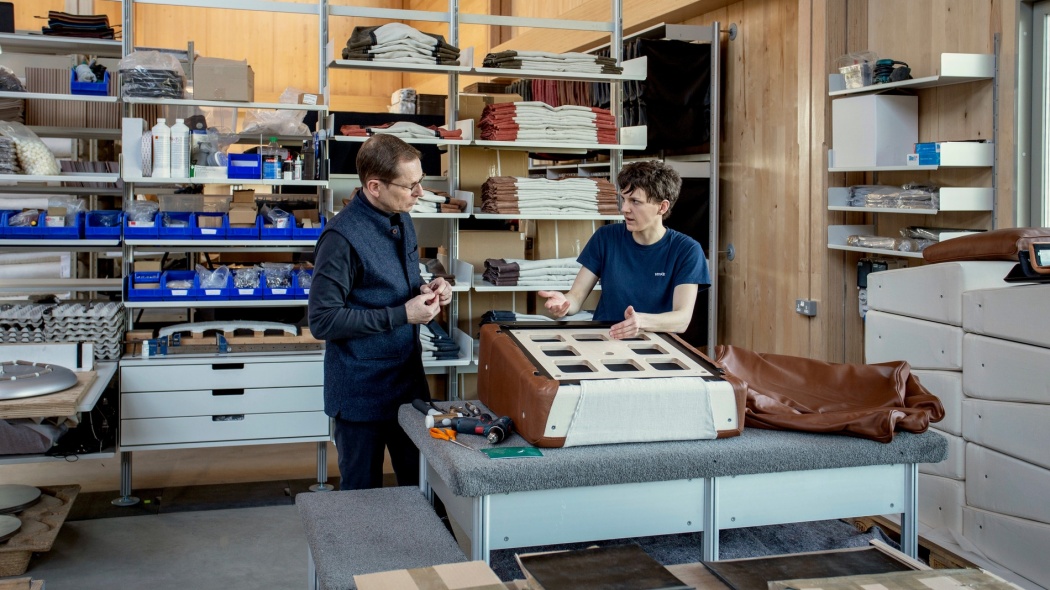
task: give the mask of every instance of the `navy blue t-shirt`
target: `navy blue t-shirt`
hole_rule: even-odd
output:
[[[669,228],[659,241],[651,245],[640,245],[634,239],[623,222],[600,227],[587,243],[577,261],[600,278],[601,294],[593,319],[597,321],[623,322],[625,309],[632,304],[638,313],[664,313],[673,310],[673,292],[676,286],[683,284],[697,284],[702,289],[710,285],[710,277],[706,259],[699,243],[685,234]]]

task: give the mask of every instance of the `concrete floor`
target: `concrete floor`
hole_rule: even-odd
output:
[[[126,589],[177,590],[197,589],[254,590],[261,588],[305,588],[307,584],[307,544],[295,505],[214,510],[75,521],[64,524],[50,552],[32,556],[26,575],[45,580],[47,590],[122,590]]]

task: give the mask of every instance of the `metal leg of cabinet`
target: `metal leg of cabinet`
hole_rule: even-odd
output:
[[[110,502],[117,506],[131,506],[139,503],[139,497],[131,496],[132,486],[132,453],[127,451],[120,452],[121,466],[121,478],[120,491],[121,497],[115,499]]]
[[[327,484],[327,441],[317,442],[317,483],[309,487],[310,491],[319,492],[333,491],[334,487]]]

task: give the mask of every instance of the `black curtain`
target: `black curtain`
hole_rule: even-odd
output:
[[[710,260],[717,260],[711,253],[715,248],[711,242],[710,229],[710,191],[708,178],[684,178],[681,193],[665,223],[667,227],[683,233],[693,238],[702,246],[705,256]],[[694,309],[693,319],[686,331],[681,335],[689,344],[701,349],[707,346],[708,314],[708,290],[704,289],[699,293]],[[709,267],[709,272],[713,277],[718,269],[714,267]]]

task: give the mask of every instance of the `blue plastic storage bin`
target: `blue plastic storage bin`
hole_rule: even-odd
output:
[[[301,269],[293,273],[293,297],[296,299],[309,299],[310,287],[303,288],[299,286],[299,279],[300,275],[305,274],[312,276],[312,269]]]
[[[229,154],[227,162],[227,177],[230,179],[262,179],[262,157],[258,154]]]
[[[228,276],[225,286],[218,288],[205,288],[201,286],[199,276],[195,276],[195,284],[197,288],[196,295],[199,300],[204,301],[227,300],[231,297],[232,276]]]
[[[217,240],[226,239],[228,232],[228,219],[225,213],[201,213],[193,213],[191,232],[192,239],[211,240]],[[204,217],[216,217],[221,219],[222,223],[220,227],[212,227],[202,228],[198,226],[199,220]]]
[[[190,239],[192,235],[193,223],[194,223],[193,214],[188,212],[166,212],[158,214],[157,222],[159,226],[158,230],[159,238],[166,239]],[[180,224],[180,226],[164,226],[165,218]]]
[[[260,230],[260,237],[265,240],[291,240],[294,227],[295,227],[295,220],[294,215],[289,214],[288,221],[288,226],[284,228],[275,228],[266,222],[269,221],[262,215],[259,216]]]
[[[121,235],[121,229],[124,222],[124,213],[121,211],[91,211],[87,213],[85,220],[85,239],[119,239]],[[108,219],[116,222],[112,224],[107,224]]]
[[[259,215],[256,218],[256,223],[250,227],[234,227],[227,225],[227,239],[232,240],[256,240],[260,239],[260,227],[261,221]]]
[[[128,215],[125,214],[123,225],[123,235],[125,240],[132,239],[157,239],[159,236],[159,223],[160,225],[159,213],[154,216],[153,225],[135,225]]]
[[[105,72],[102,81],[94,82],[78,82],[76,79],[75,69],[71,69],[70,90],[71,94],[78,95],[101,96],[108,96],[108,91],[110,76],[109,71]]]
[[[195,271],[166,271],[161,274],[160,287],[159,291],[161,299],[167,301],[192,301],[197,300],[198,296],[197,280]],[[180,281],[187,280],[191,282],[191,287],[173,289],[169,287],[169,283],[173,281]]]
[[[13,210],[0,210],[0,239],[8,237],[6,229],[7,227],[7,216],[17,212]]]
[[[262,274],[263,294],[263,299],[276,300],[286,300],[294,298],[294,280],[295,278],[293,270],[291,277],[292,281],[290,286],[286,288],[282,287],[278,288],[271,288],[266,285],[265,270]]]
[[[326,224],[326,218],[321,215],[319,226],[305,229],[301,228],[296,224],[292,231],[292,240],[317,240],[320,236]]]
[[[10,226],[10,219],[19,212],[15,211],[4,216],[2,221],[4,226],[3,234],[6,239],[81,239],[83,236],[84,212],[77,213],[73,225],[57,227],[46,227],[41,218],[36,226]],[[43,210],[40,215],[43,216]]]
[[[126,287],[127,299],[137,301],[161,301],[161,290],[158,288],[143,289],[135,287],[137,277],[125,279]],[[156,273],[141,273],[144,274],[158,274]]]
[[[231,272],[231,280],[229,292],[231,300],[259,300],[263,298],[262,280],[263,278],[261,273],[258,275],[259,279],[254,288],[239,288],[235,286],[233,274]]]

